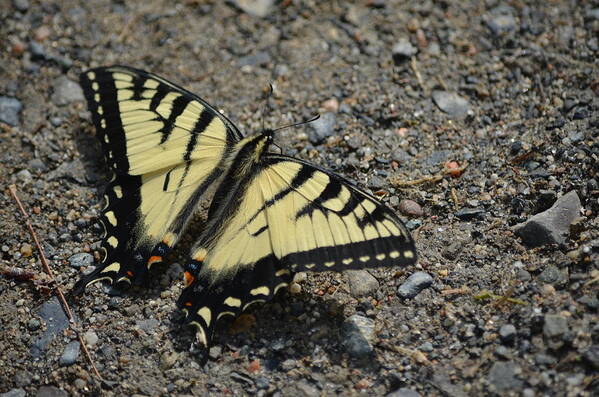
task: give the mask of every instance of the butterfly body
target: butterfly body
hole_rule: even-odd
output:
[[[265,302],[290,283],[294,273],[300,271],[323,271],[412,264],[417,260],[413,240],[401,221],[389,208],[348,180],[332,172],[299,159],[268,152],[275,131],[269,129],[245,136],[224,116],[200,98],[157,76],[132,68],[116,66],[91,70],[82,74],[81,81],[103,149],[115,175],[107,190],[105,207],[101,219],[107,233],[102,243],[107,255],[95,271],[78,282],[76,292],[99,279],[121,284],[143,279],[152,265],[160,261],[176,243],[209,187],[216,186],[204,228],[190,252],[190,259],[184,267],[185,287],[177,303],[187,314],[187,322],[197,327],[199,340],[205,347],[209,345],[218,319],[227,316],[236,316],[256,302]]]

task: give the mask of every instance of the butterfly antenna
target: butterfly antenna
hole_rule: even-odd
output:
[[[320,114],[317,114],[317,115],[308,120],[283,126],[275,129],[272,131],[274,132],[287,128],[295,127],[303,125],[308,124],[319,119],[320,118]]]
[[[264,131],[265,129],[265,117],[266,109],[268,106],[269,101],[268,101],[273,94],[274,90],[273,86],[270,82],[269,85],[269,90],[264,100],[262,108],[262,129],[260,130]]]

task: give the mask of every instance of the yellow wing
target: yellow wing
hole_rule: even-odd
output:
[[[103,279],[115,282],[136,280],[145,276],[150,265],[161,260],[178,239],[202,195],[221,173],[219,166],[231,146],[241,138],[241,134],[231,122],[199,97],[157,76],[127,67],[115,66],[90,70],[82,74],[80,79],[100,142],[107,160],[115,174],[106,191],[105,198],[107,205],[103,212],[101,219],[106,231],[103,246],[107,253],[103,262],[93,273],[81,280],[75,288],[79,292],[88,284]]]
[[[389,208],[345,179],[333,173],[296,159],[272,154],[265,158],[263,168],[248,182],[227,188],[230,198],[215,204],[214,215],[192,253],[192,260],[186,267],[187,286],[179,300],[179,306],[186,310],[188,321],[197,326],[199,338],[206,346],[210,343],[216,320],[225,315],[236,315],[253,303],[267,301],[281,288],[288,284],[293,272],[308,270],[315,271],[340,270],[371,267],[405,265],[416,263],[416,252],[413,240],[402,222]]]

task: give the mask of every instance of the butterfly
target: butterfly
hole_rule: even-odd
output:
[[[152,265],[162,261],[179,239],[209,188],[214,186],[215,191],[209,208],[205,227],[193,246],[184,269],[185,286],[177,303],[186,315],[186,321],[197,328],[197,339],[204,346],[209,348],[218,319],[227,316],[236,316],[255,303],[267,301],[291,282],[294,273],[302,271],[337,271],[369,267],[408,265],[417,262],[416,251],[412,237],[402,222],[391,209],[344,177],[300,159],[270,152],[274,131],[270,129],[244,136],[230,120],[201,98],[158,76],[125,66],[95,68],[81,74],[80,80],[104,154],[114,174],[104,196],[106,204],[100,219],[106,232],[102,242],[105,258],[97,268],[76,283],[73,293],[80,293],[90,284],[102,280],[118,285],[144,282]]]

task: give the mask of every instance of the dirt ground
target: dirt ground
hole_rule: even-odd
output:
[[[314,1],[72,1],[0,0],[0,266],[0,396],[134,395],[139,396],[208,395],[311,396],[315,395],[466,396],[472,395],[559,396],[599,395],[599,263],[599,166],[599,1],[582,1]],[[276,140],[283,152],[309,160],[347,176],[381,197],[405,219],[417,242],[419,261],[415,267],[369,270],[353,276],[335,273],[301,274],[294,288],[235,322],[222,324],[205,366],[201,365],[192,330],[182,326],[175,301],[182,288],[180,263],[203,221],[200,215],[168,263],[155,271],[149,285],[122,292],[103,286],[91,288],[83,297],[69,301],[103,382],[93,381],[92,370],[42,274],[39,255],[7,187],[14,182],[61,287],[68,292],[81,273],[99,261],[100,228],[96,222],[108,176],[78,82],[78,74],[87,68],[120,63],[151,71],[189,89],[224,111],[244,132],[280,126],[322,114],[321,124],[279,131]],[[534,245],[535,230],[516,234],[514,226],[565,201],[572,219],[546,225],[550,242]],[[417,271],[428,274],[433,280],[411,299],[397,292]],[[34,272],[33,280],[15,279],[16,270]],[[264,107],[269,82],[275,91]]]

